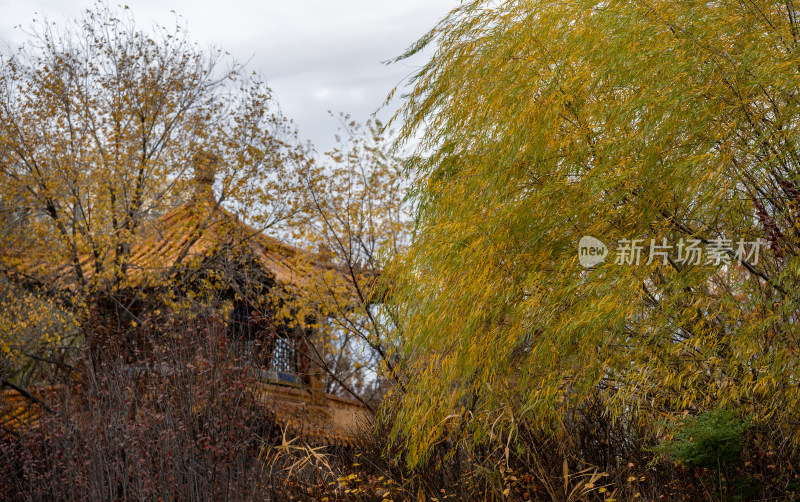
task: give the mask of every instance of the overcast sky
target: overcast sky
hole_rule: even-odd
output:
[[[295,121],[302,136],[324,150],[332,145],[338,123],[328,116],[327,110],[347,112],[362,123],[382,104],[389,91],[407,77],[423,58],[387,66],[380,63],[399,55],[460,2],[453,0],[120,0],[130,7],[138,24],[144,27],[156,23],[172,26],[175,19],[173,10],[184,18],[192,38],[203,45],[213,44],[233,54],[239,61],[248,62],[248,68],[259,72],[273,90],[284,113]],[[18,44],[25,37],[15,26],[28,27],[37,12],[56,22],[76,15],[93,4],[92,0],[0,0],[0,44]],[[385,119],[391,114],[384,110],[378,116]]]

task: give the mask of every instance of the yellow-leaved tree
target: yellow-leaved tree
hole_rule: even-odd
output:
[[[386,286],[380,279],[384,266],[408,243],[411,223],[406,197],[408,185],[400,154],[392,150],[392,134],[378,121],[359,124],[348,115],[339,114],[340,128],[336,147],[309,164],[302,174],[306,205],[300,214],[302,219],[296,230],[302,240],[309,246],[317,248],[321,256],[335,266],[326,274],[318,274],[305,293],[305,303],[319,310],[317,327],[316,359],[325,375],[326,391],[355,396],[371,409],[376,409],[386,391],[399,381],[396,331],[398,322],[384,306]]]
[[[37,19],[27,40],[18,50],[0,56],[0,206],[4,218],[0,236],[0,272],[27,292],[22,295],[9,288],[4,298],[26,304],[18,310],[32,315],[7,316],[0,327],[0,355],[8,360],[19,356],[31,346],[19,335],[26,332],[25,324],[37,325],[42,310],[62,324],[85,325],[93,305],[103,301],[125,311],[129,306],[115,293],[131,286],[131,275],[148,273],[131,264],[131,250],[145,232],[162,232],[147,228],[157,217],[195,197],[206,206],[202,216],[209,223],[218,218],[220,207],[239,214],[259,232],[287,222],[301,207],[299,167],[306,164],[306,154],[288,120],[279,111],[268,86],[220,50],[202,48],[190,40],[178,20],[173,28],[140,29],[126,9],[117,13],[100,2],[70,24],[60,25]],[[186,241],[181,255],[168,257],[173,268],[188,256],[193,241]],[[32,294],[52,306],[44,310],[26,296]],[[191,239],[200,239],[204,228],[201,221]]]
[[[443,436],[456,440],[469,433],[477,440],[502,433],[512,442],[521,422],[552,431],[590,399],[599,399],[613,418],[636,417],[642,423],[724,407],[794,445],[800,444],[798,289],[800,282],[800,157],[797,146],[800,118],[799,23],[793,2],[767,1],[514,0],[506,2],[466,1],[405,54],[405,58],[430,45],[435,53],[412,79],[413,87],[401,113],[404,139],[422,138],[413,168],[419,179],[415,186],[417,232],[413,244],[397,264],[392,302],[406,318],[403,340],[413,361],[413,385],[399,407],[395,430],[408,440],[410,463],[419,463]]]

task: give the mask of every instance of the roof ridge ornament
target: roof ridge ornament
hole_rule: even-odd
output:
[[[194,181],[195,179],[193,198],[193,202],[206,200],[215,201],[213,187],[218,169],[222,161],[221,157],[216,153],[205,150],[200,150],[193,156],[192,165],[194,172]]]

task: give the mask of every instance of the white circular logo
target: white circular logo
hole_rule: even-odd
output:
[[[579,244],[578,255],[580,264],[584,267],[590,268],[604,262],[608,254],[608,249],[604,243],[594,237],[588,236],[584,236],[580,239]]]

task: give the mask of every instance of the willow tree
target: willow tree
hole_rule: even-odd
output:
[[[131,248],[150,221],[191,198],[195,181],[213,183],[215,209],[223,206],[240,213],[259,230],[275,227],[295,214],[300,204],[298,167],[305,164],[305,153],[287,119],[278,111],[268,86],[218,49],[205,49],[192,42],[182,25],[142,29],[127,11],[115,12],[100,2],[71,23],[58,25],[43,19],[36,20],[23,46],[0,56],[0,203],[4,216],[0,232],[0,271],[42,298],[61,298],[56,303],[77,315],[79,324],[93,302],[129,286]],[[0,354],[4,355],[22,328],[4,322]]]
[[[616,418],[634,411],[643,420],[726,406],[798,442],[800,360],[797,333],[800,269],[800,152],[798,148],[800,61],[797,52],[800,28],[793,2],[755,0],[691,1],[515,0],[504,2],[469,1],[453,11],[403,57],[431,46],[435,53],[412,79],[412,87],[400,115],[405,140],[422,137],[414,164],[417,231],[413,245],[397,263],[393,302],[407,320],[404,338],[416,383],[403,399],[396,427],[409,438],[412,462],[420,459],[443,434],[474,430],[478,437],[525,420],[547,429],[591,396],[599,396]],[[608,257],[581,265],[578,247],[585,235],[608,245]]]

